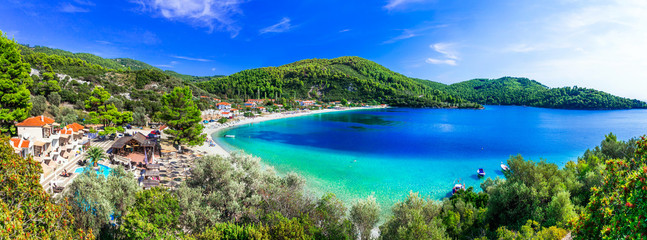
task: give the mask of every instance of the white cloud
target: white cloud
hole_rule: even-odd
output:
[[[260,30],[259,31],[260,34],[271,33],[279,33],[289,31],[292,27],[290,23],[290,19],[286,17],[283,17],[281,21],[273,25],[267,27]]]
[[[444,28],[450,26],[447,24],[435,24],[431,25],[428,23],[426,23],[422,25],[424,26],[408,29],[401,29],[402,33],[399,35],[383,42],[383,44],[388,44],[396,42],[402,40],[420,36],[427,34],[428,31],[433,29]]]
[[[90,6],[95,6],[95,3],[91,1],[87,0],[89,1],[81,0],[74,0],[74,2],[81,5]]]
[[[224,30],[230,32],[232,38],[236,37],[241,29],[233,18],[234,16],[242,13],[239,6],[245,1],[241,0],[132,0],[141,6],[141,11],[148,12],[152,12],[169,20],[185,22],[197,27],[207,27],[211,32],[215,29],[220,30]]]
[[[192,61],[207,62],[212,61],[208,59],[198,58],[188,57],[184,56],[180,56],[174,55],[175,56],[170,56],[175,58],[182,59]]]
[[[105,45],[112,45],[113,43],[108,41],[100,40],[96,40],[95,42]]]
[[[401,8],[411,3],[417,3],[424,2],[427,0],[389,0],[385,6],[383,7],[388,10],[393,10],[397,8]]]
[[[427,58],[425,62],[432,64],[444,64],[453,66],[457,66],[457,60],[459,59],[458,54],[455,48],[456,44],[454,43],[437,43],[429,45],[429,47],[438,53],[440,53],[444,59],[432,58]]]
[[[340,33],[347,32],[351,31],[351,29],[344,29],[339,31]]]
[[[401,35],[398,36],[383,42],[385,44],[393,43],[402,40],[412,38],[420,35],[408,29],[404,29]]]
[[[445,60],[440,59],[428,58],[424,61],[431,64],[444,64],[448,65],[455,66],[457,65],[456,60],[450,59],[443,59]]]
[[[455,49],[456,44],[454,43],[437,43],[435,44],[431,44],[430,47],[431,48],[435,51],[442,54],[443,55],[447,58],[456,60],[457,58],[458,60],[457,52]]]
[[[89,9],[76,6],[70,3],[64,3],[62,4],[61,4],[59,9],[61,12],[72,13],[83,13],[91,11]]]
[[[160,65],[155,65],[156,67],[169,68],[173,68],[174,66],[173,65],[169,65],[159,64]]]
[[[216,71],[216,68],[211,68],[211,71]]]

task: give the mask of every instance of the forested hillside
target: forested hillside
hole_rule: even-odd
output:
[[[332,101],[344,99],[355,101],[386,103],[393,106],[478,108],[480,105],[472,103],[438,89],[434,89],[416,80],[394,72],[380,65],[365,59],[357,57],[342,57],[333,59],[308,59],[277,67],[268,67],[241,71],[232,75],[198,83],[197,85],[209,92],[227,98],[293,98],[316,99],[324,101]]]
[[[182,79],[180,74],[169,74],[142,62],[130,59],[105,59],[92,54],[78,53],[71,53],[63,50],[40,47],[31,48],[23,45],[18,45],[24,62],[29,63],[31,68],[38,70],[38,73],[31,76],[31,82],[26,86],[35,97],[31,100],[35,106],[43,106],[32,112],[36,114],[41,114],[46,111],[55,117],[61,113],[63,108],[52,107],[46,108],[45,97],[51,102],[51,98],[58,100],[53,102],[68,103],[76,108],[83,109],[84,101],[88,99],[95,86],[102,86],[113,96],[111,100],[120,111],[135,111],[138,106],[138,112],[142,115],[152,116],[161,109],[162,105],[160,102],[161,96],[177,87],[189,86],[196,96],[209,94],[189,82]],[[79,120],[85,118],[79,113],[75,113]]]
[[[43,53],[47,55],[56,55],[71,58],[75,58],[89,62],[87,63],[98,65],[108,69],[121,70],[127,70],[158,69],[148,64],[137,60],[126,58],[122,58],[108,59],[97,56],[93,54],[87,53],[73,53],[65,50],[49,48],[50,47],[36,46],[22,45],[20,50],[24,52],[27,48],[35,53]]]
[[[449,93],[454,94],[468,100],[482,104],[503,105],[519,105],[539,107],[567,109],[618,109],[647,108],[647,103],[638,100],[625,98],[612,95],[608,93],[588,88],[572,87],[550,88],[536,81],[525,78],[504,77],[497,79],[476,79],[448,85],[441,89]],[[437,83],[429,82],[429,86],[437,86]]]

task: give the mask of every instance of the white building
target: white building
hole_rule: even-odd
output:
[[[217,108],[220,110],[227,110],[231,109],[231,104],[226,102],[221,102],[217,104]]]

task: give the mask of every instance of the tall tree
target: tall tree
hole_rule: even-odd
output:
[[[32,105],[32,110],[31,108],[30,113],[33,117],[34,116],[42,115],[45,111],[47,108],[47,102],[45,97],[43,96],[34,96],[34,97],[30,99],[30,101]]]
[[[175,144],[187,144],[192,146],[200,144],[205,141],[205,136],[202,132],[204,126],[200,124],[201,120],[201,113],[192,99],[193,97],[191,89],[187,87],[182,88],[176,87],[172,92],[164,95],[162,99],[163,107],[162,111],[160,113],[160,119],[166,123],[169,128],[164,132],[173,136],[173,140]]]
[[[65,203],[58,205],[54,204],[39,182],[42,169],[39,163],[30,158],[23,158],[14,153],[13,148],[8,144],[9,138],[0,134],[0,239],[88,239],[93,237],[91,232],[74,231],[71,227],[74,218],[70,213],[68,207]]]
[[[29,117],[29,112],[32,106],[30,102],[30,93],[27,88],[33,83],[29,75],[30,69],[29,64],[23,62],[16,42],[7,38],[6,34],[0,31],[0,132],[7,134],[15,134],[16,130],[14,124]]]
[[[132,112],[126,111],[120,112],[114,104],[109,101],[110,97],[110,93],[101,87],[95,87],[90,96],[85,102],[85,106],[86,110],[90,111],[90,117],[92,118],[92,122],[96,123],[100,123],[106,126],[114,126],[112,125],[120,126],[133,120]],[[110,131],[114,132],[114,128],[106,128],[105,127],[106,131]]]
[[[104,150],[98,147],[91,147],[87,152],[86,160],[89,160],[92,165],[96,167],[98,164],[98,162],[103,160],[104,158],[105,160],[105,155]]]

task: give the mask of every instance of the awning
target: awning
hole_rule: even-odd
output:
[[[34,146],[38,146],[41,147],[45,145],[45,142],[37,141],[35,141],[34,144]]]

